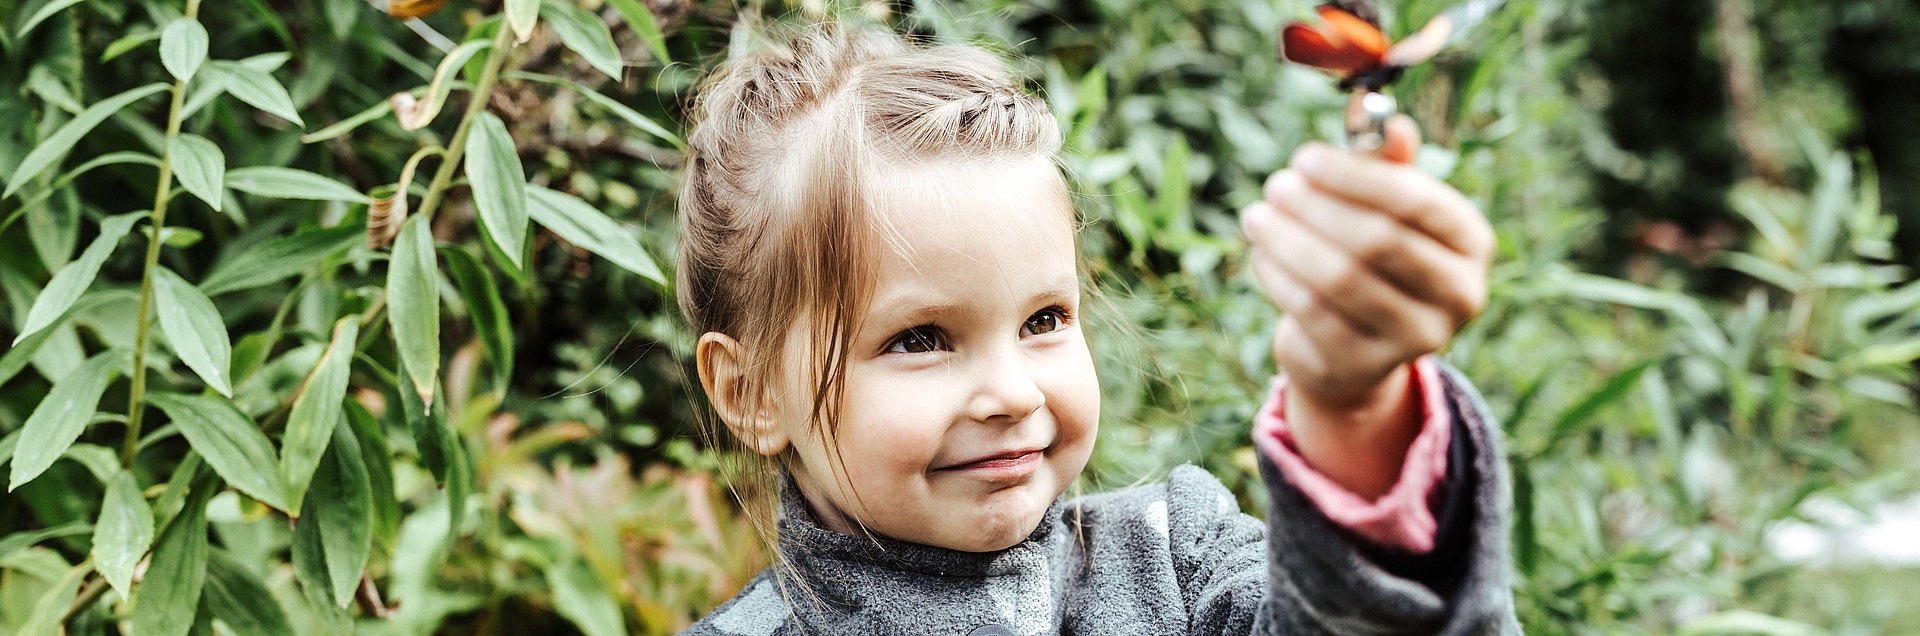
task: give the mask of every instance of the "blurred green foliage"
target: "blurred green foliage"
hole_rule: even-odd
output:
[[[97,278],[61,320],[0,354],[0,427],[17,441],[55,382],[100,354],[136,349],[139,322],[153,323],[144,390],[226,403],[267,445],[315,450],[299,404],[345,317],[343,409],[300,523],[216,460],[172,399],[153,398],[130,462],[117,454],[139,402],[123,363],[74,445],[0,500],[0,625],[9,632],[65,619],[69,633],[115,633],[145,619],[102,575],[115,568],[94,544],[128,544],[101,530],[135,498],[154,515],[150,574],[131,585],[178,592],[150,575],[160,563],[206,576],[198,601],[175,602],[182,630],[329,633],[673,633],[731,595],[767,562],[696,427],[698,383],[688,381],[690,335],[635,255],[673,253],[673,197],[689,88],[715,62],[754,45],[769,24],[855,10],[900,30],[1004,52],[1054,107],[1066,139],[1091,286],[1099,289],[1090,320],[1107,415],[1085,489],[1104,489],[1162,476],[1181,461],[1205,465],[1257,506],[1247,423],[1273,372],[1267,343],[1276,317],[1245,269],[1235,212],[1302,141],[1338,138],[1343,100],[1332,81],[1275,60],[1275,32],[1311,3],[1280,1],[456,1],[410,25],[354,0],[206,0],[197,16],[230,98],[186,82],[182,107],[156,97],[107,116],[55,167],[0,201],[1,336],[27,334],[34,305],[118,214],[154,209],[156,165],[194,152],[167,152],[169,117],[221,151],[224,181],[182,164],[154,266],[143,263],[152,224],[106,246]],[[1913,571],[1807,567],[1768,550],[1767,536],[1812,498],[1862,507],[1920,493],[1915,98],[1883,84],[1916,74],[1920,35],[1903,0],[1513,0],[1458,47],[1395,86],[1430,141],[1419,164],[1466,192],[1501,237],[1486,314],[1468,326],[1446,353],[1480,386],[1501,419],[1515,476],[1514,533],[1520,618],[1535,634],[1910,633]],[[160,40],[187,10],[179,0],[0,0],[0,175],[13,175],[57,130],[109,96],[172,79],[177,50]],[[483,111],[497,115],[531,185],[578,198],[612,225],[567,226],[539,205],[517,254],[500,247],[498,193],[473,192],[432,153],[459,146],[472,91],[499,70]],[[231,342],[231,400],[163,321],[135,321],[142,280],[156,266],[196,283]],[[389,254],[360,240],[369,219],[392,213],[369,198],[406,190],[434,212],[425,274],[391,285]],[[405,128],[385,104],[403,90],[421,101],[440,63],[459,42],[472,57],[446,65],[448,99],[438,120]],[[430,276],[437,352],[392,337],[408,292]],[[249,98],[232,77],[264,70],[304,126]],[[1390,32],[1420,23],[1448,0],[1383,2]],[[504,35],[501,15],[533,5],[541,23],[522,44]],[[268,181],[258,167],[301,169],[338,183]],[[618,80],[606,73],[606,48],[590,42],[594,17],[609,27]],[[211,547],[195,560],[190,529],[203,502]],[[1758,47],[1745,68],[1723,53],[1735,37]],[[1728,78],[1762,88],[1761,103],[1739,103]]]

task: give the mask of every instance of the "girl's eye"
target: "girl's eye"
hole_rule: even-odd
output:
[[[1051,307],[1035,314],[1027,319],[1023,329],[1028,335],[1039,335],[1053,332],[1064,327],[1066,323],[1065,310],[1058,307]]]
[[[920,326],[908,330],[895,337],[888,345],[887,352],[892,353],[924,353],[949,349],[943,333],[935,327],[929,326]]]

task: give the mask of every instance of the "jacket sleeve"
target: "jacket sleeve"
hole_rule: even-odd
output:
[[[1512,606],[1508,536],[1511,495],[1497,428],[1482,399],[1458,370],[1441,363],[1445,400],[1452,422],[1446,474],[1437,489],[1435,545],[1430,552],[1419,554],[1381,546],[1332,521],[1264,455],[1258,460],[1271,505],[1265,525],[1226,506],[1204,492],[1208,487],[1225,495],[1218,482],[1176,472],[1169,481],[1170,540],[1188,608],[1190,634],[1342,635],[1409,634],[1520,634]]]

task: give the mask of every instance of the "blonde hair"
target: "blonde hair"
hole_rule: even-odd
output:
[[[694,333],[719,332],[744,345],[742,404],[758,405],[791,361],[785,359],[791,325],[807,323],[807,380],[812,401],[808,429],[830,441],[837,428],[850,342],[872,287],[867,237],[883,224],[866,203],[873,176],[884,166],[954,160],[984,161],[1057,156],[1061,133],[1045,102],[1024,92],[1007,64],[990,52],[964,45],[927,46],[911,43],[891,31],[830,22],[801,28],[769,49],[734,59],[716,68],[696,93],[687,165],[678,205],[680,228],[677,280],[678,304]],[[762,478],[746,490],[771,495],[773,472],[755,452],[739,452],[726,480],[739,495],[742,475]],[[763,515],[750,514],[768,544],[778,550]],[[715,442],[734,437],[708,427]],[[773,462],[791,461],[789,450]]]

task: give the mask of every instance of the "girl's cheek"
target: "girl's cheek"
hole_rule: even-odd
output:
[[[875,465],[892,466],[896,472],[921,472],[939,450],[939,445],[952,414],[951,382],[939,382],[937,373],[911,372],[874,368],[850,374],[846,426],[851,429],[848,443],[858,442],[858,452]],[[851,444],[842,448],[845,453],[857,452]]]

